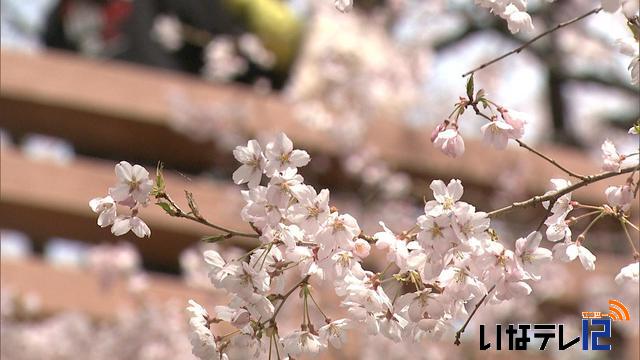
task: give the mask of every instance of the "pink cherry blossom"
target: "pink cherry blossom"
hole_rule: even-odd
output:
[[[444,154],[453,158],[459,157],[464,153],[465,149],[464,140],[460,135],[457,129],[449,128],[438,133],[438,134],[433,142],[434,146],[441,150]]]

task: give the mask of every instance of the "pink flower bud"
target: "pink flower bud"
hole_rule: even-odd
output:
[[[431,134],[431,142],[433,143],[437,137],[439,133],[445,130],[446,129],[446,125],[444,122],[439,124],[434,129]]]
[[[442,151],[446,155],[455,158],[463,154],[465,149],[464,141],[462,137],[458,133],[457,129],[446,129],[446,130],[439,132],[434,141],[434,145]]]
[[[501,107],[497,109],[499,110],[505,122],[513,127],[513,130],[509,130],[509,136],[514,139],[520,139],[524,134],[524,127],[528,122],[528,118],[527,114],[516,111],[509,111],[506,109]]]

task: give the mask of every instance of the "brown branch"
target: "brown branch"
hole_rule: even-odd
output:
[[[458,346],[460,345],[460,338],[466,329],[467,326],[476,313],[480,307],[485,301],[491,292],[495,289],[496,285],[493,285],[488,291],[480,300],[475,306],[473,310],[469,315],[465,322],[462,326],[455,334],[455,339],[454,344]]]
[[[599,12],[603,9],[599,7],[568,21],[563,22],[531,39],[520,46],[514,49],[475,68],[463,74],[462,77],[465,77],[473,74],[478,71],[487,67],[509,56],[514,54],[519,53],[526,48],[539,39],[560,29],[583,19],[589,16]]]
[[[583,180],[587,177],[576,173],[570,170],[563,166],[553,159],[547,156],[518,139],[514,139],[519,145],[519,146],[524,148],[548,162],[564,172],[568,175],[578,179]],[[470,99],[469,105],[473,108],[476,114],[490,121],[494,121],[495,120],[483,113],[481,111],[478,106],[477,100]]]
[[[167,211],[171,216],[183,218],[196,222],[226,233],[225,237],[227,238],[234,237],[259,238],[258,234],[245,233],[229,229],[212,223],[207,220],[198,213],[188,213],[181,209],[169,195],[163,192],[156,195],[156,198],[165,200],[171,207],[172,212]]]
[[[518,139],[514,139],[519,145],[519,146],[524,148],[535,154],[548,162],[552,164],[570,176],[578,179],[583,180],[586,178],[584,175],[581,175],[569,170],[563,166],[553,159],[547,156],[528,145],[522,141]]]
[[[282,308],[284,304],[291,294],[299,287],[307,283],[311,275],[307,275],[299,282],[286,293],[285,294],[281,296],[281,301],[277,308],[275,309],[274,313],[271,318],[263,322],[262,325],[264,325],[275,320],[278,314]]]
[[[639,170],[640,170],[640,164],[622,169],[619,171],[604,172],[599,174],[585,176],[584,179],[574,184],[562,189],[557,190],[541,196],[535,196],[527,200],[520,202],[516,202],[508,206],[486,213],[491,218],[492,218],[515,209],[534,206],[543,202],[548,201],[553,202],[562,196],[593,183],[609,178]]]

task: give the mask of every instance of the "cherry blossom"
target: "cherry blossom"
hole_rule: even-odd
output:
[[[290,139],[281,133],[264,147],[255,139],[233,151],[241,166],[233,175],[236,184],[248,183],[248,190],[240,190],[245,204],[239,216],[253,227],[255,234],[241,234],[256,239],[256,246],[245,254],[225,258],[216,250],[203,251],[203,261],[211,285],[228,292],[228,304],[216,306],[214,319],[197,303],[189,302],[191,341],[194,355],[204,358],[226,358],[226,346],[242,344],[257,357],[265,357],[273,346],[290,357],[317,353],[328,346],[341,347],[345,341],[347,328],[360,327],[371,335],[381,335],[395,342],[412,341],[438,336],[450,329],[455,321],[474,315],[468,311],[469,304],[486,301],[494,304],[530,295],[532,289],[528,282],[543,279],[538,267],[554,259],[567,262],[579,259],[585,270],[594,271],[596,257],[584,245],[584,234],[572,242],[570,225],[576,218],[567,219],[569,213],[584,206],[573,201],[571,191],[541,205],[550,210],[545,222],[547,239],[558,242],[551,250],[539,246],[543,235],[537,230],[524,237],[503,240],[491,226],[491,215],[462,200],[464,189],[461,180],[433,180],[428,187],[433,193],[410,229],[394,231],[381,222],[382,230],[372,236],[364,233],[355,217],[330,206],[330,190],[324,189],[319,192],[306,182],[297,169],[311,160],[306,151],[294,149]],[[137,217],[140,203],[127,191],[120,202],[111,197],[91,199],[90,208],[99,215],[98,224],[103,227],[112,224],[112,232],[118,236],[132,230],[138,236],[149,236],[151,230]],[[484,127],[485,135],[496,122],[504,125],[499,139],[491,138],[499,147],[522,136],[526,116],[497,107],[501,116]],[[330,285],[348,315],[346,319],[331,321],[314,298],[315,282]],[[609,203],[590,226],[601,216],[614,214],[610,207],[627,211],[633,198],[634,178],[630,177],[625,185],[608,187],[606,193]],[[303,317],[299,330],[286,332],[278,323],[278,314],[293,293],[301,297]],[[363,263],[375,250],[385,253],[387,267],[378,273],[370,270]],[[209,324],[223,321],[236,328],[229,339],[214,336]],[[637,264],[622,269],[615,281],[637,280]],[[553,195],[574,185],[566,179],[551,179],[553,189],[544,195]],[[324,317],[326,324],[317,327],[309,314],[314,308]],[[116,215],[117,204],[129,206],[131,215]],[[439,128],[434,144],[445,131],[457,131],[445,125]],[[163,201],[170,201],[168,196],[154,189],[154,196]],[[606,150],[620,158],[612,144]],[[269,180],[261,185],[263,174]],[[290,289],[292,279],[298,283]]]
[[[628,184],[618,186],[611,186],[606,189],[605,192],[609,205],[619,208],[626,212],[631,206],[631,204],[634,198],[634,190],[632,186]]]
[[[557,243],[553,248],[553,254],[555,258],[561,261],[568,262],[572,261],[578,258],[583,266],[587,271],[591,271],[595,270],[595,266],[596,256],[591,253],[587,248],[583,246],[578,242],[573,242],[569,240],[562,243]]]
[[[233,150],[233,154],[236,160],[243,164],[233,173],[233,181],[237,184],[249,183],[248,184],[249,189],[254,188],[260,183],[265,166],[266,161],[259,144],[256,140],[249,140],[246,147],[238,146]]]
[[[444,154],[453,158],[459,157],[464,153],[465,149],[464,140],[459,134],[458,129],[450,128],[439,132],[433,141],[434,146],[440,149]]]
[[[506,123],[513,128],[508,132],[510,138],[515,139],[520,139],[524,135],[525,125],[530,122],[529,117],[527,114],[513,110],[508,110],[502,107],[498,107],[497,110],[500,112],[501,116]]]
[[[509,4],[505,9],[503,15],[507,19],[508,28],[511,33],[517,33],[521,31],[532,31],[534,27],[530,15],[524,11],[520,11],[514,4]]]
[[[301,167],[306,165],[310,162],[310,158],[307,152],[303,150],[293,149],[293,142],[283,133],[279,133],[277,136],[275,141],[268,144],[266,150],[266,160],[267,158],[266,170],[268,174],[272,174],[276,172],[282,172],[288,169]]]
[[[463,194],[463,188],[459,179],[451,179],[447,185],[441,180],[435,180],[430,183],[430,188],[433,192],[435,200],[428,201],[425,205],[425,214],[433,216],[438,216],[444,213],[450,213],[452,212],[457,201],[460,200]]]
[[[215,340],[208,326],[208,313],[204,308],[193,300],[189,300],[189,305],[186,309],[190,315],[189,323],[192,330],[190,337],[193,355],[201,359],[214,359],[219,357]]]
[[[291,356],[296,356],[305,353],[317,353],[325,346],[320,341],[319,337],[307,331],[295,331],[282,339],[285,353],[289,354]]]
[[[482,126],[481,130],[483,134],[483,140],[497,149],[501,150],[506,148],[511,131],[515,129],[512,126],[501,120],[496,120]]]
[[[343,12],[347,12],[351,10],[353,6],[353,0],[334,0],[334,5],[339,11]]]
[[[637,287],[639,282],[640,276],[639,277],[640,266],[639,262],[635,262],[630,264],[622,268],[615,278],[615,282],[620,285],[628,283],[632,285]]]
[[[546,235],[549,241],[558,241],[568,237],[570,238],[570,230],[565,221],[566,217],[573,209],[573,204],[571,198],[571,192],[558,198],[554,203],[550,210],[551,215],[544,222],[547,227]],[[550,179],[555,190],[545,193],[549,194],[555,191],[559,191],[571,186],[571,182],[564,179]],[[543,202],[543,206],[548,209],[551,203],[547,202]]]
[[[626,167],[638,165],[639,161],[639,157],[638,153],[627,156],[619,153],[616,148],[614,144],[609,140],[605,140],[601,146],[603,161],[603,170],[608,171],[620,171],[621,167]]]
[[[109,189],[109,195],[117,202],[122,202],[130,198],[141,204],[147,204],[149,194],[153,186],[153,182],[149,177],[148,171],[139,165],[132,165],[125,161],[123,161],[115,166],[115,172],[119,182],[116,186]]]
[[[107,196],[102,198],[100,197],[95,198],[90,201],[89,204],[93,212],[99,214],[98,218],[97,223],[100,227],[105,227],[113,224],[116,218],[116,206],[115,202],[111,196]]]
[[[111,230],[114,235],[119,236],[123,235],[131,231],[139,238],[150,237],[151,233],[150,229],[143,220],[136,216],[118,216],[114,221],[113,225]]]
[[[516,242],[516,249],[515,253],[518,266],[524,270],[526,276],[534,280],[540,280],[540,276],[535,274],[532,268],[539,264],[541,264],[552,260],[552,252],[548,249],[539,247],[542,236],[539,231],[534,231],[525,238],[519,238]]]
[[[318,330],[319,334],[320,342],[324,344],[330,343],[334,348],[341,348],[346,341],[346,330],[350,327],[350,323],[349,319],[338,319],[340,320],[335,320],[323,326]]]

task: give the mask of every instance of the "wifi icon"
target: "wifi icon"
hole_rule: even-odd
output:
[[[630,315],[628,310],[626,306],[618,300],[610,299],[609,302],[609,308],[610,312],[608,315],[611,319],[615,321],[630,320]]]

